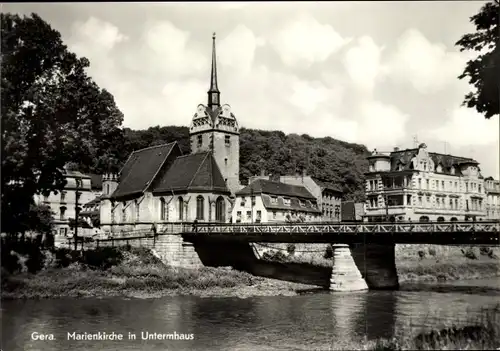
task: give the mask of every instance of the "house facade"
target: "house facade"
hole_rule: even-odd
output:
[[[486,203],[486,215],[487,219],[492,220],[500,220],[500,181],[494,180],[491,176],[485,179]]]
[[[280,182],[263,179],[256,179],[237,193],[232,212],[232,223],[265,223],[296,222],[300,221],[305,222],[319,222],[321,217],[321,212],[318,206],[316,198],[303,186],[287,184]]]
[[[264,175],[262,171],[262,174],[258,176],[250,177],[249,184],[258,179],[273,180],[287,184],[301,186],[305,187],[315,198],[319,209],[321,212],[321,221],[328,221],[337,222],[341,220],[342,191],[329,182],[321,180],[312,177],[303,172],[302,174],[279,176],[272,176]]]
[[[183,155],[176,141],[175,142],[134,151],[129,158],[118,175],[107,174],[103,179],[103,194],[101,198],[100,215],[101,229],[112,236],[133,231],[154,229],[160,232],[166,223],[179,222],[226,222],[230,220],[232,206],[231,195],[241,188],[239,181],[239,129],[237,121],[229,105],[220,105],[220,92],[218,88],[214,35],[213,40],[211,77],[207,105],[199,104],[190,126],[191,155]]]
[[[481,220],[486,218],[486,197],[484,183],[484,179],[481,175],[478,162],[473,159],[428,152],[426,144],[420,144],[419,148],[402,150],[396,149],[388,154],[379,153],[375,150],[372,155],[368,157],[370,171],[366,173],[366,208],[365,221],[399,221],[403,220],[420,221],[448,221]]]
[[[40,204],[48,205],[54,214],[54,229],[56,234],[66,236],[72,233],[74,224],[72,223],[75,219],[77,205],[80,212],[84,204],[93,200],[98,196],[99,192],[94,190],[99,186],[92,182],[92,176],[75,171],[66,170],[64,175],[66,182],[65,188],[57,193],[51,192],[49,196],[35,195],[34,199],[35,203]]]

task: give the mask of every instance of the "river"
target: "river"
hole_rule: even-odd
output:
[[[406,332],[411,328],[442,327],[461,323],[479,313],[482,308],[493,306],[500,303],[500,286],[498,278],[458,282],[439,285],[433,284],[404,286],[398,291],[374,291],[354,293],[332,293],[325,291],[313,291],[297,296],[254,297],[243,299],[230,297],[208,298],[189,296],[168,297],[152,299],[101,298],[29,300],[10,300],[2,302],[2,349],[10,351],[23,350],[81,351],[86,350],[289,350],[328,350],[333,345],[346,345],[365,336],[369,339],[392,336],[396,333]],[[67,333],[95,333],[99,332],[122,333],[125,340],[87,341],[67,340]],[[141,332],[193,334],[194,340],[141,340]],[[44,334],[53,334],[56,340],[32,340],[32,332]],[[129,333],[135,334],[137,338],[129,341]]]

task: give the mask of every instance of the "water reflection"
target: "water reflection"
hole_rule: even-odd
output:
[[[369,339],[392,336],[396,333],[408,332],[407,328],[440,327],[474,315],[484,307],[500,303],[498,292],[493,290],[477,294],[450,289],[445,293],[423,288],[419,291],[374,291],[351,293],[330,293],[326,291],[291,297],[221,298],[175,297],[143,300],[139,299],[62,299],[31,301],[3,301],[2,338],[6,350],[163,350],[277,350],[304,349],[326,350],[336,343],[342,343],[346,345],[365,336]],[[115,341],[66,341],[66,332],[118,332],[127,336],[128,332],[137,334],[137,340]],[[164,333],[195,333],[195,341],[151,340],[140,340],[141,331]],[[58,340],[54,342],[31,340],[30,335],[33,331],[55,334]]]

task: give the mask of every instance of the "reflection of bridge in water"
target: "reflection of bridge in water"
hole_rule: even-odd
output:
[[[273,224],[266,223],[254,224],[202,223],[183,223],[181,233],[186,241],[198,241],[204,238],[215,239],[228,239],[246,242],[284,242],[348,244],[362,243],[387,244],[415,244],[500,245],[500,221],[482,221],[480,222],[452,222],[418,223],[405,222],[397,223],[309,223]]]

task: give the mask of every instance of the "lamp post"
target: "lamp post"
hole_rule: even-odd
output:
[[[78,227],[79,208],[78,203],[78,202],[81,192],[79,191],[81,179],[80,178],[76,178],[76,182],[75,201],[75,222],[74,241],[74,246],[75,252],[77,249]]]

